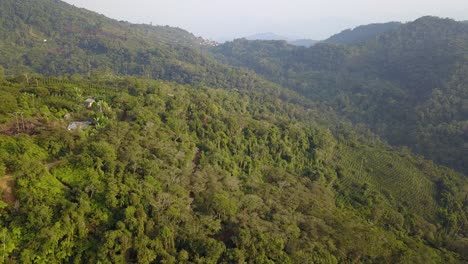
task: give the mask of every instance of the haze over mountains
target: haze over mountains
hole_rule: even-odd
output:
[[[138,25],[116,20],[55,0],[1,0],[0,5],[0,141],[0,224],[5,262],[16,263],[356,263],[467,263],[468,256],[468,23],[428,16],[406,23],[371,24],[344,31],[309,47],[291,45],[283,40],[256,40],[238,39],[217,46],[182,29],[165,26]],[[87,123],[87,129],[66,129],[72,122]]]
[[[124,0],[102,0],[98,1],[84,0],[65,0],[70,3],[93,10],[111,17],[134,22],[158,25],[170,25],[183,28],[199,36],[221,42],[251,35],[255,33],[270,32],[285,36],[295,36],[317,40],[322,40],[342,30],[372,23],[384,23],[388,21],[412,21],[424,15],[433,15],[441,17],[449,17],[459,20],[465,20],[468,6],[467,2],[458,0],[447,0],[443,2],[431,0],[427,1],[420,0],[406,1],[400,0],[380,2],[368,0],[349,1],[343,0],[333,0],[325,2],[298,0],[292,0],[292,2],[260,0],[253,1],[243,0],[227,2],[220,2],[216,0],[186,0],[182,6],[176,2],[165,2],[162,7],[158,2],[147,0],[135,0],[131,2]]]
[[[245,37],[248,40],[288,40],[289,38],[287,37],[278,35],[274,33],[268,32],[264,33],[260,33],[252,35]]]
[[[346,29],[336,34],[335,34],[324,40],[321,40],[324,42],[338,44],[357,44],[365,42],[373,38],[378,35],[395,29],[403,25],[402,23],[398,22],[390,22],[386,23],[378,23],[366,25],[359,26],[354,28]],[[297,46],[310,47],[321,41],[320,40],[302,39],[292,38],[279,35],[274,33],[269,32],[267,33],[262,33],[251,35],[245,38],[248,40],[282,40],[287,42],[292,45]]]
[[[269,32],[267,33],[260,33],[245,37],[248,40],[267,40],[265,41],[272,40],[280,40],[285,41],[292,45],[298,46],[309,47],[313,45],[319,41],[308,39],[298,39],[290,38],[282,36]]]
[[[359,26],[355,28],[343,30],[342,32],[335,34],[328,38],[322,41],[329,43],[342,44],[356,44],[364,42],[371,39],[376,36],[385,32],[393,30],[401,26],[403,24],[399,22],[390,22],[386,23],[379,23]],[[248,40],[282,40],[287,42],[292,45],[299,46],[310,47],[314,45],[319,42],[319,40],[303,39],[292,38],[279,35],[274,33],[269,32],[267,33],[261,33],[252,35],[245,37]]]

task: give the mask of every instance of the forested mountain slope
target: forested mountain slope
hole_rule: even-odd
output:
[[[220,64],[199,50],[207,45],[206,41],[180,29],[164,26],[137,25],[111,19],[87,10],[74,7],[61,1],[51,0],[2,0],[0,4],[0,65],[4,67],[8,74],[29,73],[40,73],[46,75],[58,75],[62,74],[107,75],[115,74],[143,76],[147,78],[161,79],[193,84],[204,83],[218,87],[240,88],[253,86],[258,78],[244,71]]]
[[[362,43],[371,39],[372,39],[381,34],[389,31],[394,30],[402,25],[401,23],[397,22],[389,22],[387,23],[379,23],[360,26],[352,29],[347,29],[339,33],[332,36],[323,42],[329,43],[340,44],[355,44]]]
[[[328,119],[319,111],[283,101],[272,93],[246,90],[232,91],[131,78],[95,79],[31,77],[28,82],[23,75],[0,82],[0,91],[7,100],[0,107],[0,173],[13,180],[13,191],[0,185],[10,198],[1,203],[0,219],[5,261],[27,263],[81,262],[96,263],[245,263],[341,263],[348,262],[381,263],[461,263],[468,260],[467,181],[462,175],[412,155],[409,151],[392,149],[369,134]],[[72,121],[91,121],[93,125],[83,130],[65,130]],[[22,118],[17,120],[8,114],[13,109],[22,110]],[[86,108],[85,99],[91,97],[97,101],[91,108]]]
[[[351,45],[338,45],[321,43],[307,49],[294,47],[281,42],[270,42],[237,40],[212,49],[221,61],[239,66],[246,67],[271,80],[293,89],[314,100],[326,102],[341,114],[356,123],[363,123],[392,144],[405,145],[433,160],[468,173],[468,148],[466,144],[468,137],[468,82],[468,28],[466,24],[447,19],[441,19],[433,17],[423,17],[413,22],[405,24],[361,44]]]
[[[355,122],[364,122],[381,135],[392,136],[386,126],[395,125],[395,133],[408,132],[398,118],[418,107],[417,121],[432,125],[416,133],[427,133],[426,141],[447,131],[458,133],[458,127],[447,126],[440,121],[448,117],[453,124],[465,117],[465,109],[464,27],[453,28],[453,21],[443,20],[447,28],[434,29],[454,50],[441,49],[431,60],[441,63],[440,68],[423,68],[398,79],[399,61],[407,58],[415,66],[427,65],[407,55],[396,58],[392,54],[416,45],[428,47],[415,57],[445,46],[443,41],[431,44],[408,28],[433,28],[434,18],[425,18],[398,31],[403,36],[396,45],[390,45],[385,34],[361,45],[347,46],[320,44],[310,49],[293,47],[283,42],[239,41],[227,44],[214,51],[220,60],[252,69],[278,84],[266,81],[252,72],[224,64],[202,50],[201,40],[182,30],[120,22],[53,0],[4,1],[0,2],[0,122],[0,233],[3,252],[2,262],[15,263],[403,263],[462,263],[468,261],[468,189],[467,180],[462,174],[414,155],[408,149],[391,147],[382,142],[364,126],[353,126],[334,113],[334,109]],[[451,150],[449,158],[459,155],[461,149],[439,140],[441,144]],[[422,75],[424,85],[436,85],[438,89],[411,86]],[[391,104],[406,106],[402,111],[388,111]],[[117,75],[135,75],[144,77],[121,77]],[[280,85],[286,85],[296,91],[283,89]],[[437,72],[440,78],[425,75]],[[428,148],[422,140],[422,153]]]
[[[203,51],[206,47],[206,42],[183,30],[177,28],[134,24],[114,20],[87,10],[78,8],[61,1],[53,0],[35,0],[13,1],[8,0],[0,2],[0,45],[0,70],[8,74],[22,74],[27,82],[37,73],[47,76],[82,74],[102,81],[119,75],[142,76],[146,78],[168,80],[184,84],[203,85],[220,88],[257,90],[273,94],[283,99],[309,108],[317,104],[292,91],[284,89],[277,84],[270,82],[250,71],[217,62],[211,55]],[[333,110],[323,108],[325,117]]]

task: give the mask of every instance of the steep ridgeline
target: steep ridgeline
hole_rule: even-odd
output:
[[[38,73],[46,75],[78,74],[104,76],[115,74],[143,76],[147,78],[161,79],[193,84],[203,83],[221,88],[225,87],[248,88],[256,85],[259,80],[253,74],[225,65],[221,65],[203,54],[200,49],[207,46],[207,42],[181,29],[163,26],[138,25],[110,19],[96,13],[75,7],[61,1],[53,0],[1,0],[0,5],[0,65],[5,68],[7,74],[28,73]]]
[[[340,45],[321,43],[307,49],[294,47],[281,42],[267,41],[269,42],[239,40],[216,47],[212,51],[223,62],[248,68],[269,79],[292,89],[314,100],[326,102],[342,115],[357,123],[363,123],[390,143],[397,145],[405,145],[433,160],[468,174],[468,78],[468,25],[448,19],[441,19],[433,17],[423,17],[413,22],[405,24],[385,33],[378,35],[363,43],[354,45]]]
[[[376,37],[377,36],[386,32],[394,30],[401,26],[402,24],[398,22],[390,22],[386,23],[379,23],[360,26],[353,29],[347,29],[339,33],[332,36],[323,42],[329,43],[338,44],[354,44],[363,43]]]
[[[0,232],[3,238],[3,259],[8,263],[307,263],[461,263],[468,261],[467,178],[451,170],[414,156],[407,150],[392,149],[372,136],[330,119],[320,110],[286,102],[273,93],[244,90],[226,90],[133,78],[91,79],[75,76],[61,79],[17,76],[0,82],[0,174],[9,176],[0,179],[4,202],[0,202]],[[82,131],[66,125],[78,120],[89,126]],[[9,114],[14,111],[22,113],[19,120]],[[91,105],[84,103],[90,96],[96,102]]]

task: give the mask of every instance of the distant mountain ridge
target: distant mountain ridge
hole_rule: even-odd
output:
[[[387,23],[379,23],[359,26],[355,28],[351,29],[347,29],[339,33],[332,36],[324,41],[328,43],[343,44],[353,44],[362,43],[378,35],[395,29],[403,24],[399,22],[389,22]]]
[[[285,40],[286,42],[290,38],[283,36],[270,32],[266,32],[264,33],[259,33],[255,34],[245,37],[248,40]]]
[[[298,39],[296,40],[288,41],[289,44],[296,46],[310,47],[318,43],[320,41],[309,39]]]
[[[310,39],[294,39],[279,35],[274,33],[268,32],[266,33],[260,33],[252,35],[245,37],[245,39],[250,40],[261,40],[268,41],[272,40],[279,41],[285,41],[289,44],[296,46],[310,47],[311,46],[315,45],[318,41]]]

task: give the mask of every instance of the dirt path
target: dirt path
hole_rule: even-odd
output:
[[[6,176],[0,178],[0,189],[2,192],[2,199],[7,203],[12,206],[14,206],[15,205],[17,200],[14,191],[14,187],[16,183],[15,179],[10,175],[4,175]]]
[[[62,161],[58,160],[59,161],[55,161],[50,163],[45,164],[45,167],[48,168],[46,169],[50,171],[51,169],[56,167],[62,163]]]

